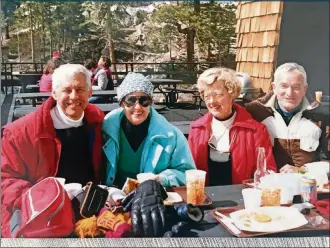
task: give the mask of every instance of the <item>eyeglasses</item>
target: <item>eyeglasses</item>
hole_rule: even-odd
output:
[[[215,92],[206,94],[205,93],[201,94],[203,100],[205,101],[209,101],[211,98],[211,97],[215,100],[221,100],[224,96],[225,95],[221,92]]]
[[[131,107],[135,105],[138,101],[141,106],[146,107],[150,106],[152,102],[152,99],[148,96],[128,96],[124,98],[123,103],[124,103],[126,107]]]

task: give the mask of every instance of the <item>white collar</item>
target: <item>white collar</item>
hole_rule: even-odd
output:
[[[66,116],[65,114],[59,105],[60,104],[55,104],[57,105],[53,108],[52,108],[50,112],[52,120],[53,120],[54,128],[57,129],[65,129],[74,127],[78,127],[83,125],[83,121],[82,121],[84,116],[84,112],[83,112],[81,117],[77,120],[73,120]]]
[[[211,123],[212,130],[212,134],[217,138],[221,137],[226,131],[230,131],[229,130],[232,126],[236,116],[236,110],[235,113],[228,119],[223,121],[217,120],[214,116],[212,119],[212,125]]]

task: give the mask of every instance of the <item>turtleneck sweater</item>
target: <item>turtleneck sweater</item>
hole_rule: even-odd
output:
[[[92,152],[90,144],[92,141],[90,133],[87,127],[88,126],[83,124],[84,112],[78,120],[73,120],[66,116],[65,114],[58,104],[50,111],[53,122],[57,138],[61,141],[61,147],[60,158],[56,177],[62,177],[66,179],[66,183],[80,183],[84,186],[90,181],[94,181],[94,172],[92,160]]]
[[[125,115],[122,118],[121,123],[121,127],[130,145],[134,152],[136,152],[141,144],[144,140],[148,133],[148,130],[150,122],[150,118],[151,113],[150,113],[147,118],[144,122],[138,125],[134,125],[127,119]]]
[[[52,120],[53,120],[55,130],[56,129],[64,129],[81,126],[83,125],[84,112],[83,112],[81,117],[77,120],[73,120],[66,116],[65,114],[59,105],[60,104],[55,104],[57,105],[53,108],[52,108],[50,112]]]

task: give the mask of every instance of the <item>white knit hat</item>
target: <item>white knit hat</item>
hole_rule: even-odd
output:
[[[153,93],[153,84],[142,74],[133,72],[129,72],[126,76],[123,81],[120,85],[117,90],[117,94],[118,102],[120,103],[125,96],[131,93],[136,92],[143,92],[150,96],[152,99]]]

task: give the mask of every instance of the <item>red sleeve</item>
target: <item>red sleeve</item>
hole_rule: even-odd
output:
[[[23,179],[27,177],[28,173],[27,169],[19,153],[18,147],[15,143],[11,136],[10,132],[5,131],[2,141],[1,162],[1,182],[2,220],[2,236],[6,238],[10,236],[10,226],[9,222],[13,212],[13,208],[21,208],[21,195],[29,189],[33,185],[28,181]]]
[[[194,160],[196,161],[195,151],[194,146],[195,148],[194,143],[193,138],[194,140],[193,128],[192,130],[191,126],[188,134],[188,142],[190,149],[191,152]]]
[[[258,130],[257,134],[256,135],[256,147],[264,147],[265,149],[266,156],[267,168],[268,170],[272,170],[276,172],[277,172],[277,168],[275,160],[273,154],[272,147],[270,139],[269,134],[266,128],[262,123],[261,126]]]

